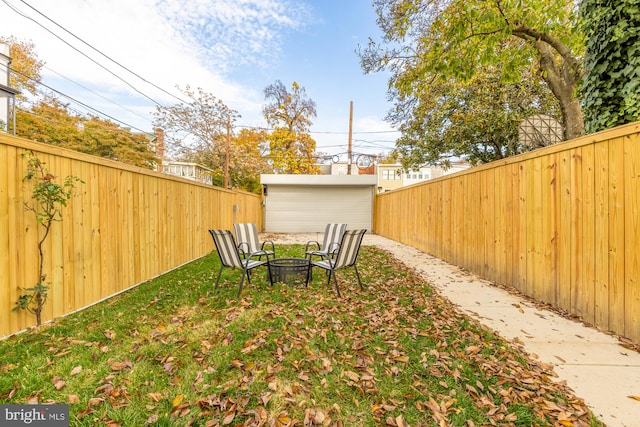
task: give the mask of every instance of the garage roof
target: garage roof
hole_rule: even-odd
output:
[[[376,175],[311,175],[289,174],[260,174],[261,184],[303,185],[316,185],[327,186],[335,185],[337,186],[344,185],[355,186],[353,185],[372,186],[377,185],[377,179]]]

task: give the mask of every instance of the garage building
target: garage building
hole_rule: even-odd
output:
[[[375,175],[291,175],[287,174],[271,175],[262,174],[261,179],[264,193],[265,231],[277,233],[298,233],[323,232],[328,223],[346,223],[349,229],[364,228],[372,232],[374,197],[377,180]]]

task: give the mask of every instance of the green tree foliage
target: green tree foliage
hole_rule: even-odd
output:
[[[533,77],[512,83],[502,82],[499,69],[486,68],[483,76],[477,75],[464,82],[453,80],[435,80],[429,89],[430,96],[415,100],[411,98],[389,115],[403,132],[397,143],[395,152],[406,170],[426,164],[449,166],[451,157],[463,157],[473,165],[489,162],[528,151],[530,147],[522,146],[518,141],[518,125],[524,118],[543,112],[555,117],[559,116],[559,108],[555,99],[543,84]]]
[[[584,62],[585,74],[582,88],[583,92],[582,104],[585,112],[585,127],[589,133],[640,120],[640,0],[619,0],[614,2],[599,0],[582,0],[580,7],[583,29],[588,40]]]
[[[151,168],[155,166],[157,159],[148,149],[148,139],[146,135],[138,133],[132,133],[128,128],[123,128],[112,122],[95,117],[88,117],[71,114],[67,107],[54,98],[47,97],[27,110],[19,110],[16,117],[16,131],[17,135],[33,140],[58,146],[89,154],[106,158],[141,167]]]
[[[312,123],[312,118],[316,117],[315,102],[306,96],[306,90],[294,81],[291,87],[291,92],[278,80],[273,84],[264,89],[265,98],[272,101],[263,107],[263,112],[268,124],[275,129],[268,137],[269,143],[270,158],[273,170],[278,173],[299,174],[314,174],[319,172],[319,168],[315,164],[314,156],[316,143],[310,135],[309,130]]]
[[[487,81],[490,86],[494,86],[495,70],[499,71],[500,82],[513,84],[528,79],[542,79],[557,100],[566,138],[572,138],[583,133],[583,122],[581,108],[576,94],[581,72],[579,58],[583,50],[583,39],[580,32],[575,30],[577,18],[572,0],[373,0],[383,34],[381,42],[370,40],[369,45],[359,51],[362,66],[365,72],[390,71],[390,97],[396,101],[396,107],[390,118],[397,123],[409,122],[407,128],[414,128],[418,122],[429,122],[430,107],[446,101],[447,94],[444,89],[468,88],[468,82],[474,77],[476,83]],[[482,140],[503,139],[505,134],[504,127],[495,129],[499,137],[492,138],[493,126],[485,126]],[[470,129],[471,136],[478,137],[479,129]],[[438,142],[433,139],[425,143],[427,148]],[[409,134],[406,140],[415,139],[415,135]],[[427,152],[426,158],[435,158]]]
[[[23,289],[29,293],[20,296],[13,310],[23,309],[35,314],[37,326],[41,325],[41,314],[48,297],[49,288],[44,270],[44,245],[54,223],[62,219],[62,209],[71,197],[76,184],[84,182],[77,177],[73,176],[67,176],[62,184],[56,182],[56,177],[45,167],[45,163],[40,160],[33,152],[28,153],[27,172],[23,180],[33,182],[32,202],[24,202],[25,209],[34,214],[41,231],[37,245],[39,257],[38,272],[38,282],[32,287]]]

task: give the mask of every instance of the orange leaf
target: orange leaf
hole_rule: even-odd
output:
[[[80,401],[79,397],[77,395],[73,394],[69,395],[68,396],[68,403],[71,404],[79,403]]]
[[[172,406],[175,407],[181,404],[184,398],[184,395],[182,394],[178,394],[172,401]]]

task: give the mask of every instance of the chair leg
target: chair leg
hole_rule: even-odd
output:
[[[358,271],[356,266],[354,263],[354,268],[359,285],[361,290],[364,290],[362,285]]]
[[[268,263],[267,263],[266,267],[267,271],[267,275],[269,282],[271,286],[272,288],[273,286],[273,281],[271,273],[271,270]]]
[[[341,294],[338,285],[338,283],[335,271],[332,270],[330,274],[330,279],[332,274],[334,279],[335,289],[338,296],[339,297],[341,297]]]
[[[243,271],[241,281],[239,285],[239,289],[237,295],[238,299],[240,297],[242,290],[244,282],[245,276],[246,274],[248,277],[248,271]]]
[[[219,282],[223,268],[223,266],[221,266],[219,272],[217,276],[217,278],[214,289],[217,289],[219,284]]]

